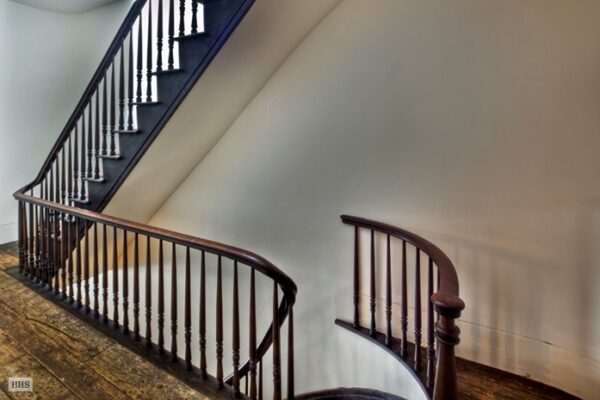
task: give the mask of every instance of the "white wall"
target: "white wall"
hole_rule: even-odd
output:
[[[0,52],[3,60],[0,64],[0,148],[3,154],[0,160],[0,244],[17,239],[16,217],[16,203],[11,196],[13,192],[35,178],[38,171],[88,83],[130,6],[131,1],[120,1],[83,14],[67,15],[44,11],[9,1],[1,1],[0,6]]]
[[[470,0],[382,0],[375,2],[347,0],[337,7],[284,63],[217,144],[149,222],[153,224],[252,249],[278,265],[297,282],[299,289],[296,319],[298,392],[336,386],[347,381],[348,374],[377,374],[377,369],[345,365],[339,351],[334,318],[351,318],[352,230],[339,222],[341,212],[370,217],[418,231],[440,245],[457,265],[466,309],[460,322],[463,334],[459,355],[540,380],[590,399],[600,391],[600,249],[600,117],[600,43],[600,3],[592,0],[520,0],[492,1]]]

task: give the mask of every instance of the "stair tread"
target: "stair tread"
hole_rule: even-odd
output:
[[[126,129],[116,129],[118,130],[114,130],[111,132],[122,134],[133,134],[141,132],[141,130],[137,129],[130,129],[132,130]]]
[[[200,32],[188,34],[182,36],[178,36],[173,39],[175,40],[185,40],[189,39],[207,37],[211,35],[209,33],[205,31],[206,32]]]
[[[143,102],[133,102],[132,104],[136,106],[147,106],[158,105],[162,103],[158,101],[153,101],[147,102],[141,101]]]
[[[185,71],[183,68],[174,68],[172,69],[164,69],[159,71],[155,71],[151,72],[151,75],[159,75],[175,73],[181,73]]]
[[[111,160],[109,159],[116,160],[117,160],[121,158],[121,156],[120,154],[110,155],[106,154],[102,154],[98,156],[99,158],[106,159]]]

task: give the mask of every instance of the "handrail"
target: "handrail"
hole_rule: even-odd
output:
[[[438,290],[434,295],[433,300],[437,310],[441,314],[457,318],[465,306],[464,302],[459,297],[459,286],[458,277],[454,265],[444,252],[431,242],[416,234],[408,231],[388,224],[359,217],[347,215],[342,215],[341,218],[344,223],[347,224],[376,230],[406,241],[420,249],[431,257],[437,266],[440,273],[440,285]]]
[[[120,47],[121,42],[125,39],[147,1],[148,0],[135,0],[111,43],[83,94],[61,133],[52,148],[34,181],[22,188],[21,191],[25,192],[42,181],[52,162],[62,146],[65,142],[77,121],[81,115],[90,97],[98,87],[105,71],[109,68]]]
[[[400,360],[413,370],[418,380],[422,381],[434,400],[454,400],[458,398],[457,389],[455,347],[459,342],[460,329],[454,323],[466,305],[459,296],[459,286],[457,273],[453,264],[446,254],[434,244],[419,235],[385,223],[354,216],[341,215],[342,223],[354,226],[354,318],[353,323],[337,320],[337,324],[373,341],[395,355]],[[360,325],[360,258],[359,231],[360,227],[371,231],[370,240],[370,329]],[[377,329],[377,293],[375,232],[387,234],[387,252],[385,258],[385,311],[386,333],[380,333]],[[391,237],[402,240],[400,281],[402,298],[400,308],[401,338],[394,337],[392,327],[392,284]],[[410,343],[410,351],[407,337],[408,315],[407,243],[415,247],[414,282],[414,344]],[[426,292],[429,298],[424,311],[421,305],[421,253],[428,256]],[[422,348],[422,328],[426,329],[426,342]],[[434,265],[437,269],[437,290],[434,289],[435,276]],[[426,372],[422,371],[422,360],[426,356]],[[423,328],[422,312],[426,312],[426,324]],[[408,363],[408,357],[412,357],[412,363]]]
[[[13,195],[18,200],[37,205],[69,215],[83,218],[87,220],[104,224],[160,239],[199,250],[203,250],[230,258],[249,265],[280,284],[289,302],[294,304],[297,291],[297,286],[291,278],[270,262],[261,256],[249,251],[229,245],[192,236],[165,229],[143,224],[96,212],[52,202],[18,192]]]

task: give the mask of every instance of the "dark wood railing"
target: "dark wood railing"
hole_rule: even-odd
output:
[[[395,355],[414,371],[434,400],[453,400],[457,398],[455,347],[459,342],[459,329],[454,323],[466,305],[459,297],[459,285],[456,271],[450,259],[434,244],[413,233],[394,226],[358,217],[341,215],[342,222],[354,226],[353,322],[335,321],[340,325],[371,339]],[[368,267],[369,316],[365,326],[360,312],[361,300],[361,230],[366,230],[369,236]],[[414,341],[410,342],[408,329],[410,323],[408,290],[411,285],[407,278],[410,266],[413,270],[414,281],[411,288],[414,295],[412,319]],[[400,283],[399,317],[393,317],[393,285]],[[377,320],[377,300],[384,297],[385,311],[384,324]],[[376,243],[382,239],[386,250],[384,260],[377,260]],[[385,286],[381,289],[377,284],[378,268],[384,268]],[[397,261],[392,257],[393,240],[399,240],[401,245]],[[425,291],[426,304],[422,303],[423,297],[421,280],[423,269],[427,270]],[[414,263],[409,263],[407,245],[414,248]],[[394,320],[399,322],[400,332],[393,331]],[[426,267],[422,269],[422,258],[426,258]],[[422,320],[423,313],[426,317],[425,327]],[[425,329],[425,343],[423,343],[423,329]]]
[[[192,374],[214,383],[221,389],[229,385],[236,397],[243,393],[251,398],[262,398],[265,385],[263,371],[267,350],[272,349],[272,383],[273,399],[282,399],[282,382],[287,383],[287,398],[294,399],[293,308],[297,289],[295,283],[283,272],[265,259],[251,252],[223,244],[41,199],[17,192],[19,219],[19,271],[41,288],[72,308],[81,310],[90,320],[96,320],[114,330],[116,339],[143,342],[147,348],[157,350],[163,359],[178,363]],[[207,327],[214,327],[207,321],[206,270],[213,267],[217,274],[215,307],[216,363],[212,374],[207,370]],[[262,339],[257,343],[257,282],[259,275],[272,281],[272,311],[269,325]],[[231,331],[232,375],[224,378],[224,316],[232,317]],[[232,268],[232,311],[224,311],[223,268]],[[194,368],[192,357],[192,308],[198,308],[199,358]],[[239,268],[249,268],[249,297],[247,301],[240,301],[238,273]],[[288,319],[287,362],[287,380],[282,378],[281,349],[284,345],[279,330]],[[240,303],[247,305],[248,332],[241,332]],[[170,348],[165,342],[165,314],[170,309]],[[170,250],[170,289],[165,288],[166,253]],[[155,298],[158,308],[156,334],[152,330],[152,305]],[[180,360],[177,339],[182,327],[185,346]],[[199,268],[200,282],[191,282],[191,268]],[[240,363],[240,350],[244,343],[249,355],[246,361]],[[192,288],[199,293],[198,307],[193,306],[191,299]],[[157,292],[153,291],[152,268],[158,271]],[[178,268],[184,268],[184,284],[178,287]],[[184,306],[183,322],[179,318],[177,312],[181,300]],[[132,279],[133,294],[130,298],[128,279]],[[184,254],[183,262],[177,259],[178,249]],[[144,277],[140,273],[140,267],[145,268]],[[112,285],[107,284],[112,272]],[[240,389],[243,378],[245,390]],[[212,264],[206,259],[213,256]]]

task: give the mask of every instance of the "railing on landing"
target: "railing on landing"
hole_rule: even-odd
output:
[[[343,223],[354,226],[354,249],[353,290],[354,316],[352,322],[337,320],[337,324],[368,338],[385,348],[412,369],[435,400],[453,400],[457,398],[456,363],[454,349],[459,342],[459,329],[454,323],[466,305],[459,297],[459,285],[456,270],[449,258],[434,244],[415,234],[397,227],[368,219],[345,215],[341,215]],[[370,316],[368,326],[361,325],[360,300],[361,280],[360,229],[370,232],[368,276],[369,274],[369,306]],[[380,264],[376,260],[376,234],[385,240],[385,321],[383,334],[378,331],[377,316],[377,269]],[[414,293],[413,343],[409,343],[408,334],[409,315],[408,298],[409,283],[407,278],[409,266],[407,259],[407,245],[414,247],[414,273],[414,284],[411,289]],[[393,296],[393,283],[398,278],[401,285],[400,312],[400,338],[394,337],[392,312]],[[421,252],[427,257],[427,286],[425,311],[422,306],[421,277]],[[393,238],[401,241],[399,277],[392,279],[393,266],[399,265],[392,260]],[[422,314],[424,310],[426,314],[426,347],[422,348]],[[425,369],[423,371],[423,357],[427,358]]]
[[[283,272],[265,259],[251,252],[223,244],[56,203],[19,193],[15,195],[19,202],[19,271],[56,300],[81,313],[98,326],[103,326],[118,340],[130,345],[135,341],[147,348],[149,356],[160,363],[175,364],[189,371],[179,375],[191,383],[209,382],[237,397],[243,392],[252,399],[263,399],[265,353],[272,348],[272,385],[273,399],[282,399],[281,327],[288,319],[287,364],[287,398],[294,398],[293,310],[297,288],[295,283]],[[213,267],[216,271],[215,325],[216,361],[214,376],[207,369],[207,326],[212,327],[207,318],[207,269]],[[257,281],[261,276],[272,282],[272,312],[269,318],[269,327],[261,340],[257,343]],[[241,335],[240,305],[238,267],[249,268],[249,299],[240,303],[248,304],[247,335]],[[184,359],[178,357],[177,339],[181,323],[177,315],[180,302],[177,268],[182,264],[184,269],[183,317]],[[223,267],[232,268],[231,312],[223,311]],[[195,368],[192,363],[192,308],[198,309],[199,359]],[[224,378],[224,339],[231,337],[232,375]],[[170,297],[165,296],[165,268],[164,251],[170,249]],[[170,309],[171,346],[168,350],[165,344],[165,311]],[[158,333],[154,341],[152,303],[157,303]],[[157,254],[158,282],[152,282],[153,248]],[[232,316],[231,335],[224,335],[224,315]],[[240,343],[247,343],[248,360],[240,363]],[[192,287],[199,287],[199,303],[196,307],[191,300]],[[198,286],[191,281],[192,268],[200,268]],[[184,262],[178,265],[176,249],[184,249]],[[245,377],[245,391],[240,389],[240,382]],[[132,282],[133,293],[130,299],[130,278]],[[107,280],[112,270],[112,286]],[[213,256],[213,263],[207,262],[208,255]],[[141,277],[140,268],[146,272]]]

